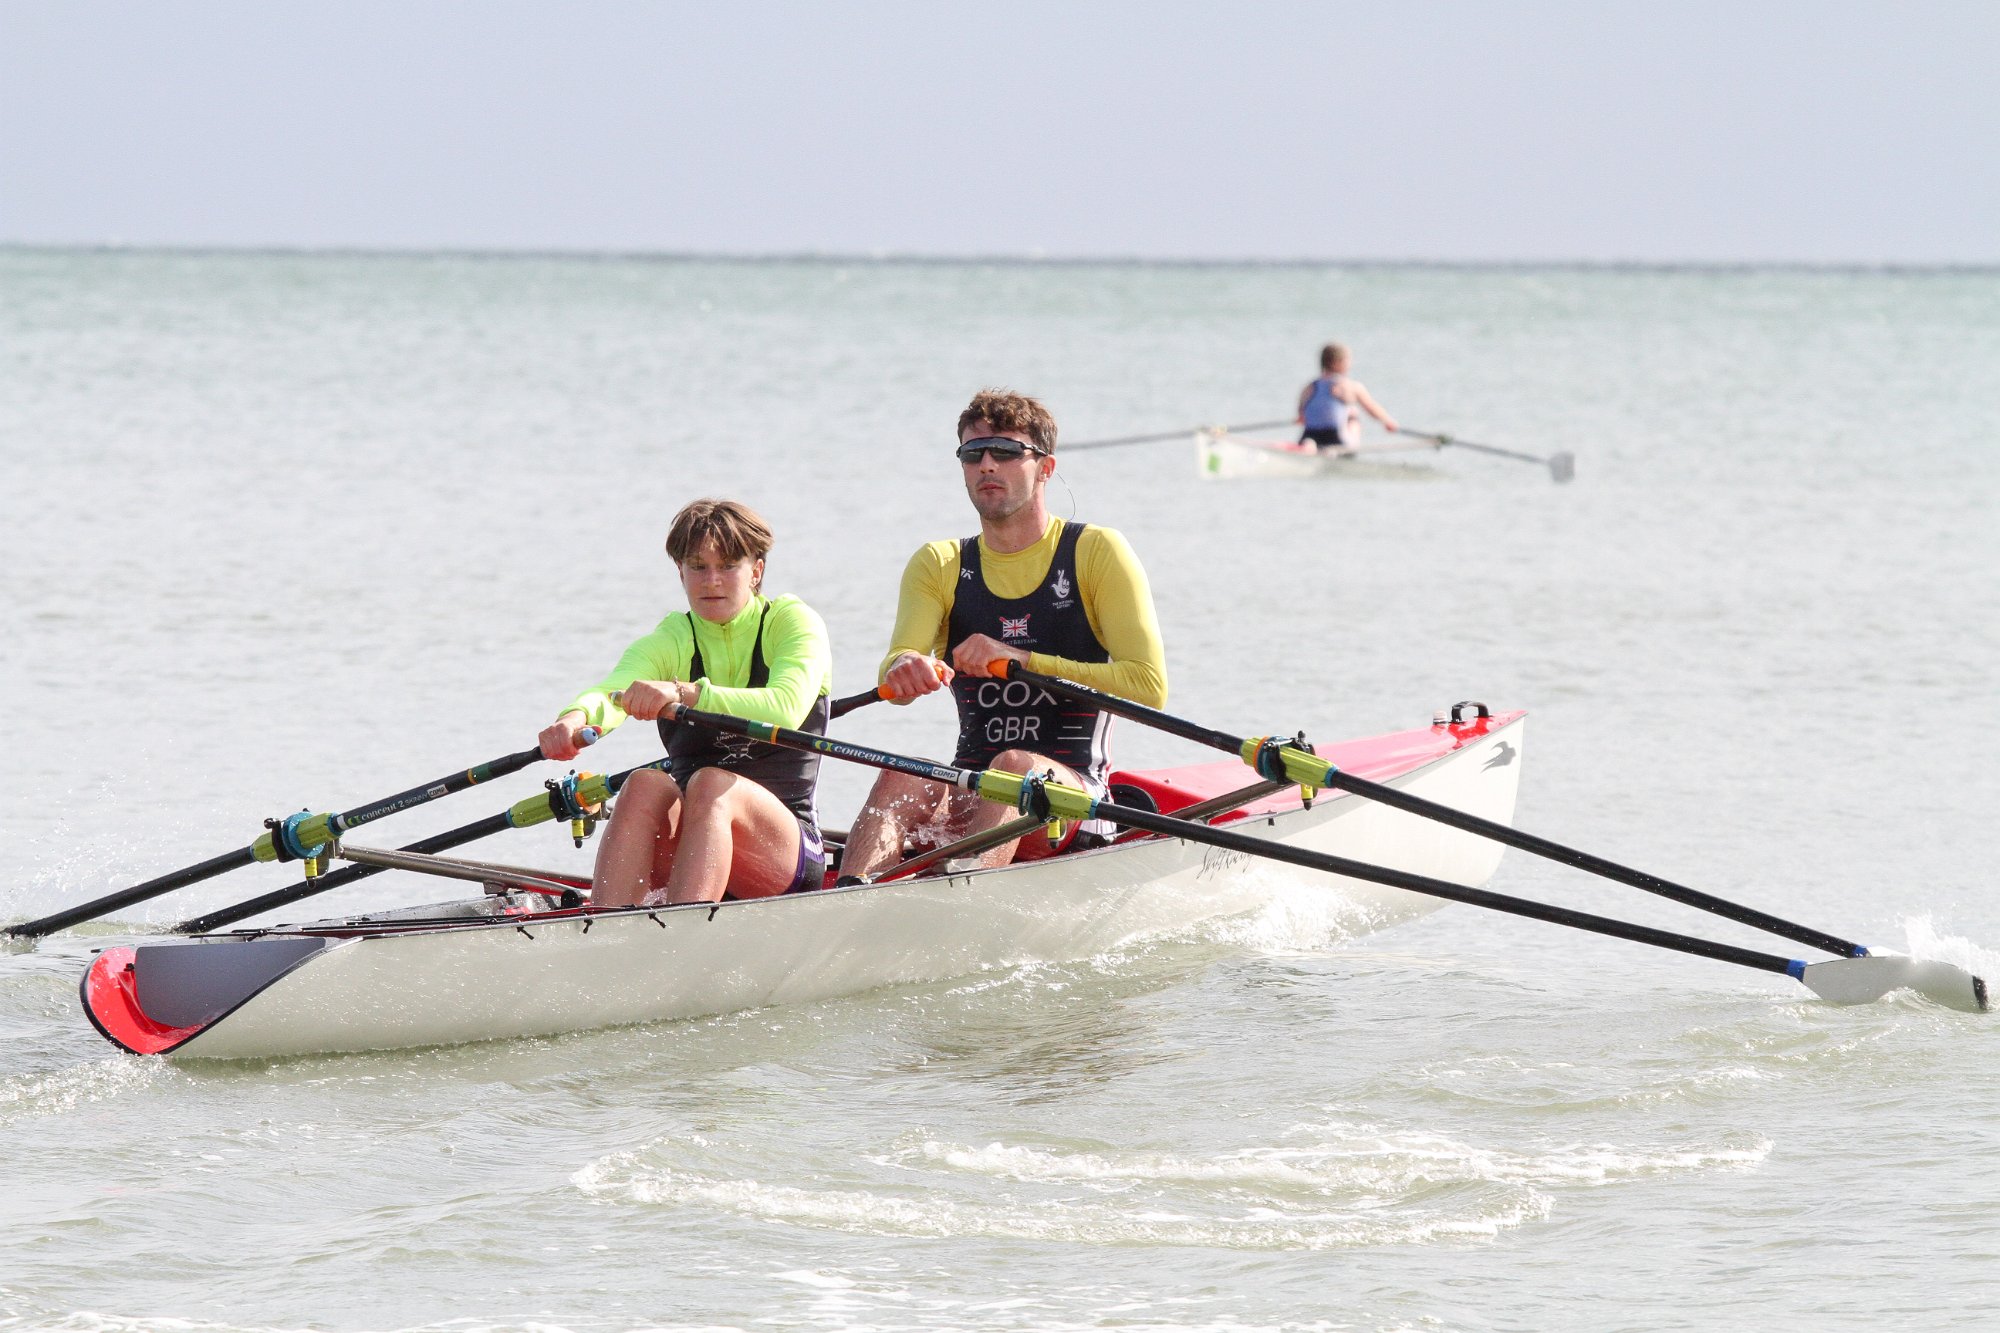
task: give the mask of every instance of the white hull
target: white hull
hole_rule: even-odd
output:
[[[1392,461],[1382,456],[1389,455],[1437,452],[1435,444],[1400,441],[1364,442],[1349,450],[1323,452],[1288,441],[1247,440],[1216,432],[1203,431],[1196,434],[1196,463],[1200,476],[1211,479],[1316,479],[1320,478],[1425,479],[1442,475],[1427,463]]]
[[[483,922],[335,939],[170,1050],[175,1057],[229,1059],[451,1044],[684,1018],[835,997],[889,985],[949,979],[992,968],[1087,959],[1131,941],[1258,909],[1289,879],[1337,896],[1360,930],[1379,928],[1433,911],[1439,901],[1396,889],[1264,863],[1245,875],[1241,856],[1177,840],[1153,838],[996,870],[722,904]],[[1314,806],[1229,823],[1230,829],[1469,885],[1484,883],[1501,858],[1499,845],[1352,796],[1327,792]],[[1512,822],[1524,723],[1516,716],[1392,781],[1395,786],[1493,821]],[[224,950],[243,948],[243,936],[220,936],[141,948]],[[270,932],[264,939],[340,933],[333,922]]]

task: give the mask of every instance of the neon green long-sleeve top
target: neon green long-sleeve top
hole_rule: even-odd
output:
[[[730,621],[718,624],[687,613],[670,614],[654,630],[629,645],[608,675],[576,696],[562,711],[581,711],[589,724],[608,731],[627,719],[610,695],[638,680],[689,681],[695,647],[698,643],[704,666],[696,708],[794,728],[805,720],[816,698],[831,691],[832,670],[829,635],[820,616],[796,596],[785,595],[772,599],[757,595]],[[763,622],[764,656],[769,674],[766,686],[747,687],[760,618]]]
[[[1168,697],[1164,650],[1147,575],[1124,537],[1118,531],[1090,524],[1076,543],[1080,594],[1089,625],[1111,659],[1103,663],[1086,663],[1039,652],[1029,655],[1028,669],[1061,677],[1152,707],[1163,707]],[[913,554],[904,571],[891,645],[880,666],[878,680],[905,651],[941,658],[948,634],[949,616],[960,574],[959,541],[930,542]],[[981,540],[980,562],[985,584],[996,596],[1009,599],[1027,596],[1045,580],[1059,543],[1062,521],[1052,517],[1042,537],[1033,545],[1014,553],[996,553]]]

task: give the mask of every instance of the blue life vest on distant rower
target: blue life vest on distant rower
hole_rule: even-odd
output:
[[[952,683],[961,728],[955,766],[985,769],[1003,750],[1021,749],[1055,760],[1100,785],[1106,780],[1109,715],[1035,685],[958,673]],[[960,542],[960,576],[948,618],[947,653],[976,632],[1023,649],[1082,662],[1107,662],[1111,657],[1089,625],[1078,584],[1077,543],[1088,525],[1065,522],[1043,583],[1025,597],[1005,600],[992,593],[982,575],[979,538],[969,536]]]
[[[1329,430],[1345,432],[1348,420],[1349,406],[1334,394],[1334,386],[1347,377],[1338,373],[1329,373],[1315,380],[1302,411],[1302,426],[1308,430]]]

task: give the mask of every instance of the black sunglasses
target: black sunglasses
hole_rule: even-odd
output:
[[[1006,462],[1018,460],[1030,452],[1038,456],[1046,456],[1051,452],[1039,446],[1004,437],[983,437],[962,442],[956,449],[956,456],[962,464],[978,463],[984,456],[989,455],[996,460]]]

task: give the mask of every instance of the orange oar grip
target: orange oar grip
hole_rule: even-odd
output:
[[[1014,664],[1012,659],[1004,658],[997,658],[988,663],[989,674],[998,679],[1004,680],[1008,678],[1010,669]]]

